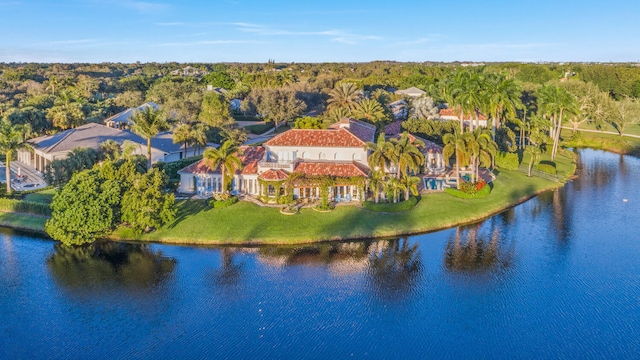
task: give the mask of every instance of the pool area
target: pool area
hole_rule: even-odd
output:
[[[423,178],[424,186],[427,191],[441,191],[447,188],[456,186],[456,178],[428,177]]]

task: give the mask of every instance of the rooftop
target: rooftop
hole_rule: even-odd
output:
[[[251,174],[257,174],[258,167],[257,163],[261,160],[264,155],[265,149],[260,146],[241,146],[240,150],[242,154],[240,157],[243,166],[241,170],[235,172],[238,174],[248,175]],[[220,173],[220,169],[219,167],[214,170],[207,164],[205,159],[203,159],[178,171],[181,173],[206,174]]]

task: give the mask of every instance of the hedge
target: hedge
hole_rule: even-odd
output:
[[[48,204],[34,202],[3,198],[0,198],[0,211],[21,213],[25,213],[38,215],[51,216],[51,210]]]
[[[508,170],[517,170],[519,166],[519,159],[518,154],[505,152],[501,152],[496,155],[495,160],[495,164],[500,168]]]
[[[549,174],[556,175],[557,172],[555,163],[550,161],[546,161],[542,160],[537,166],[538,170]]]
[[[194,156],[186,158],[173,162],[166,163],[162,163],[161,167],[170,180],[178,180],[179,178],[178,171],[185,167],[190,165],[202,159],[202,155]]]
[[[480,190],[475,193],[472,194],[466,193],[462,191],[455,188],[446,188],[444,191],[449,194],[456,197],[466,199],[472,199],[483,198],[487,197],[490,193],[491,192],[491,188],[488,184]]]
[[[395,212],[404,211],[412,209],[418,204],[419,198],[417,197],[410,197],[409,200],[396,203],[376,203],[372,201],[367,201],[363,202],[362,206],[366,209],[377,212]]]
[[[210,200],[209,205],[213,208],[217,209],[224,208],[228,207],[238,202],[239,200],[237,196],[232,196],[227,199],[223,200],[216,200],[214,199]]]

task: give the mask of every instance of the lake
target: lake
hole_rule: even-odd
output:
[[[233,358],[323,359],[344,358],[593,358],[638,359],[640,352],[640,159],[584,149],[580,152],[579,177],[563,188],[538,197],[477,224],[407,238],[318,244],[313,246],[233,248],[193,247],[152,244],[102,243],[79,249],[67,249],[47,240],[6,230],[0,232],[0,359],[46,359]]]

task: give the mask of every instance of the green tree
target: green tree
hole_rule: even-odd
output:
[[[384,124],[388,117],[383,107],[378,101],[370,99],[364,99],[353,108],[352,115],[358,119],[366,121],[376,125],[380,127]]]
[[[203,97],[201,109],[198,119],[202,122],[212,127],[221,128],[235,122],[231,115],[229,102],[221,95],[214,92],[208,92]]]
[[[283,88],[254,88],[250,93],[245,103],[251,104],[259,116],[267,121],[274,121],[276,129],[280,122],[284,122],[295,118],[301,115],[306,109],[304,102],[298,99],[295,90]]]
[[[145,174],[142,174],[129,188],[123,195],[121,204],[122,208],[122,220],[127,223],[133,229],[135,234],[140,234],[168,223],[172,222],[175,218],[176,212],[174,204],[176,197],[172,194],[167,194],[162,191],[167,186],[167,176],[155,167]]]
[[[162,81],[154,84],[149,90],[147,94],[148,99],[162,105],[168,116],[176,120],[181,123],[189,123],[195,121],[200,111],[203,99],[203,94],[201,89],[201,85],[194,81]]]
[[[222,177],[222,188],[223,192],[227,192],[228,185],[227,185],[226,180],[227,176],[232,177],[236,170],[242,169],[242,162],[239,156],[241,155],[240,149],[232,141],[226,141],[217,149],[210,147],[205,150],[203,157],[206,163],[210,168],[216,170],[219,166]]]
[[[211,85],[214,87],[222,88],[226,90],[230,90],[235,87],[235,83],[229,74],[224,68],[219,68],[221,69],[216,69],[208,74],[204,75],[201,82],[205,85]]]
[[[471,182],[477,182],[478,178],[479,169],[481,165],[488,167],[492,165],[495,156],[498,151],[498,145],[492,140],[491,131],[482,128],[478,128],[463,135],[463,139],[465,143],[466,151],[472,171]]]
[[[572,114],[576,114],[580,111],[575,97],[566,90],[557,86],[549,85],[545,85],[537,91],[538,103],[538,115],[543,116],[548,116],[551,121],[550,135],[553,141],[551,157],[551,161],[554,161],[556,156],[559,142],[563,117],[567,113]]]
[[[114,209],[119,199],[119,188],[114,186],[107,186],[101,181],[98,170],[85,170],[73,176],[71,180],[59,191],[55,194],[51,204],[52,216],[46,223],[45,230],[54,240],[60,241],[66,245],[79,245],[92,242],[97,238],[106,234],[112,229],[114,218]]]
[[[453,133],[448,133],[444,135],[442,139],[444,144],[443,153],[444,158],[448,160],[451,156],[455,154],[456,170],[456,180],[457,188],[460,188],[460,164],[466,157],[466,144],[463,137],[462,133],[456,129]]]
[[[372,182],[369,187],[374,189],[376,204],[379,200],[380,186],[385,184],[386,174],[387,169],[390,167],[393,159],[393,154],[394,148],[392,143],[385,140],[384,134],[380,134],[378,138],[377,142],[367,142],[364,149],[368,151],[369,155],[367,159],[369,166],[372,170],[371,176],[369,181]]]
[[[404,132],[399,139],[391,139],[391,143],[393,147],[393,155],[392,157],[396,164],[398,169],[397,177],[401,179],[408,176],[412,173],[417,173],[423,165],[425,161],[424,156],[420,151],[419,148],[425,145],[422,141],[418,140],[411,141],[408,135],[408,133]]]
[[[60,92],[54,103],[54,106],[47,111],[47,117],[52,119],[53,125],[58,128],[63,130],[76,127],[82,124],[85,116],[82,110],[82,104],[76,101],[77,99],[75,95],[69,90],[65,90]]]
[[[611,121],[612,125],[614,126],[621,136],[624,135],[625,128],[629,125],[638,123],[640,120],[640,103],[638,99],[634,99],[629,97],[625,97],[616,103],[617,116],[614,116]]]
[[[294,125],[293,123],[293,128],[298,129],[322,129],[323,127],[323,123],[322,119],[316,117],[304,116],[295,120]]]
[[[487,77],[487,83],[485,87],[485,102],[489,114],[493,121],[492,128],[494,133],[496,133],[496,129],[502,126],[505,117],[509,117],[513,118],[516,114],[516,110],[522,106],[520,98],[521,90],[517,83],[513,79],[509,79],[502,75],[498,74],[493,74]]]
[[[25,139],[25,134],[30,133],[30,127],[28,124],[20,125],[13,125],[7,118],[3,118],[0,124],[0,152],[5,155],[5,174],[6,190],[7,194],[11,194],[11,177],[10,166],[13,155],[17,150],[28,146]]]
[[[184,153],[186,158],[188,143],[192,140],[191,127],[189,124],[180,124],[174,128],[172,138],[174,144],[178,144],[180,143],[184,144]]]
[[[147,141],[147,169],[151,169],[151,139],[160,133],[160,132],[168,130],[169,126],[162,110],[156,110],[151,107],[146,107],[144,110],[136,112],[132,118],[133,125],[132,125],[131,130],[143,138]]]
[[[531,172],[533,165],[538,163],[541,157],[541,151],[539,146],[535,145],[530,145],[525,148],[524,154],[529,155],[530,159],[528,167],[528,177],[531,177]]]
[[[327,108],[328,110],[332,110],[336,108],[342,108],[351,111],[355,109],[357,104],[363,97],[362,91],[357,88],[355,84],[348,82],[339,82],[329,93],[329,98]]]

